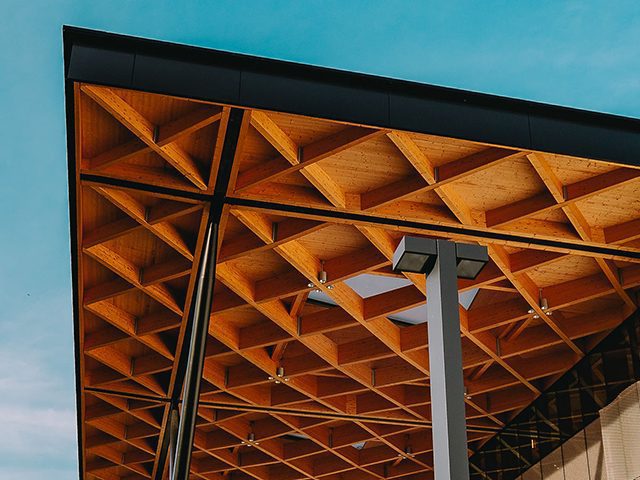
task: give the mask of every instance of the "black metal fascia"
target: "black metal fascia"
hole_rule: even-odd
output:
[[[66,79],[223,103],[250,108],[259,108],[381,127],[412,131],[525,149],[536,150],[602,160],[636,166],[640,165],[640,119],[631,118],[443,87],[295,63],[66,26],[63,31],[65,53]]]
[[[78,211],[76,197],[75,143],[75,108],[73,83],[66,81],[65,87],[66,133],[69,200],[69,218],[72,300],[74,348],[76,413],[78,452],[78,471],[80,479],[84,478],[83,447],[82,389],[81,354],[80,347],[81,343],[80,314],[81,307],[79,293],[78,262],[77,217]]]

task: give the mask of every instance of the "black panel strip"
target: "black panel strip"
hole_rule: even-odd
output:
[[[78,455],[79,478],[84,478],[83,447],[82,388],[80,338],[80,308],[78,268],[79,262],[78,256],[77,225],[78,206],[76,196],[76,179],[75,118],[74,86],[72,82],[66,81],[65,87],[66,130],[69,207],[70,247],[71,267],[73,325],[76,400]]]
[[[214,209],[213,214],[219,219],[229,185],[230,178],[239,138],[241,126],[245,111],[241,109],[232,108],[230,112],[225,135],[219,168],[217,174],[212,203]]]
[[[184,191],[167,187],[157,186],[129,180],[119,179],[93,174],[82,173],[79,178],[83,181],[102,184],[117,187],[142,191],[156,194],[172,196],[191,200],[206,201],[211,201],[211,195],[195,192]]]
[[[520,148],[558,153],[640,166],[640,120],[605,114],[443,87],[238,54],[71,27],[64,27],[65,56],[68,60],[66,79],[185,97],[254,108],[259,108],[381,127],[412,131]]]
[[[632,259],[640,259],[640,252],[623,249],[616,249],[605,247],[592,246],[564,241],[549,240],[505,233],[492,232],[466,227],[453,227],[406,220],[386,218],[355,213],[337,211],[311,207],[304,207],[233,197],[226,197],[226,203],[230,205],[247,207],[268,210],[275,210],[289,213],[310,215],[336,219],[373,223],[386,226],[400,227],[432,231],[442,233],[474,236],[489,240],[498,240],[524,244],[575,250],[603,255],[610,255]]]

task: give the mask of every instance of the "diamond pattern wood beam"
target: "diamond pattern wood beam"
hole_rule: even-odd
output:
[[[195,161],[177,144],[169,142],[163,145],[157,143],[157,137],[158,127],[144,117],[114,92],[108,88],[85,85],[81,87],[83,91],[134,133],[143,142],[191,181],[197,187],[202,190],[206,190],[207,185]]]
[[[601,194],[630,182],[637,180],[640,175],[640,170],[625,168],[621,168],[567,185],[560,185],[561,191],[559,198],[547,192],[507,205],[486,212],[487,225],[493,227],[502,226],[511,222],[567,206],[584,199]]]
[[[532,154],[527,157],[557,202],[562,204],[565,194],[565,187],[560,181],[551,169],[541,154]],[[596,258],[597,263],[618,294],[629,307],[636,308],[636,303],[624,289],[620,281],[618,268],[611,262],[601,258]],[[561,207],[582,239],[588,241],[593,241],[594,234],[591,227],[575,203]],[[591,188],[583,185],[582,192]],[[615,184],[610,179],[608,184]],[[599,182],[592,182],[596,184]]]
[[[191,472],[193,479],[278,480],[365,480],[433,478],[427,329],[424,323],[409,324],[425,302],[425,276],[391,272],[391,256],[402,235],[410,234],[487,244],[491,262],[475,280],[459,280],[458,290],[474,298],[468,309],[460,307],[469,449],[477,448],[538,395],[542,389],[574,364],[587,349],[636,310],[640,277],[637,212],[631,207],[639,193],[638,170],[609,163],[311,117],[247,109],[241,124],[222,215],[216,283],[206,353]],[[158,457],[177,373],[203,235],[232,106],[85,84],[75,86],[76,157],[74,162],[78,283],[83,472],[87,479],[162,478]],[[550,316],[541,314],[540,297],[548,299]],[[327,284],[318,281],[321,269],[327,272]]]
[[[361,206],[363,210],[371,210],[427,191],[439,189],[445,185],[482,171],[509,159],[524,155],[520,152],[497,148],[489,148],[480,152],[461,158],[438,167],[433,165],[407,133],[393,131],[387,135],[419,173],[420,177],[412,176],[368,192],[361,197]]]
[[[297,145],[265,112],[254,110],[251,115],[251,125],[277,150],[281,157],[276,158],[257,168],[240,175],[237,186],[237,192],[280,178],[300,170],[313,183],[312,178],[323,178],[323,170],[317,167],[309,168],[315,163],[368,140],[384,134],[381,130],[363,128],[359,127],[348,127],[335,134],[326,137],[304,146]]]

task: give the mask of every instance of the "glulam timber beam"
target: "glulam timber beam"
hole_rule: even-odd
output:
[[[156,153],[181,173],[200,190],[207,190],[207,182],[204,178],[196,161],[176,143],[168,143],[161,145],[157,143],[157,135],[158,127],[148,120],[133,107],[109,88],[89,85],[82,85],[81,90],[90,97],[125,126]]]
[[[561,195],[558,199],[552,193],[547,192],[497,208],[485,212],[487,226],[494,227],[504,226],[512,222],[553,210],[562,208],[593,196],[598,195],[636,180],[640,177],[640,170],[623,167],[566,185],[561,185]]]

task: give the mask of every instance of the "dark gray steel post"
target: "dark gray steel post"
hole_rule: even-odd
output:
[[[198,408],[200,388],[213,295],[213,289],[215,276],[218,224],[210,220],[204,241],[192,307],[192,328],[188,346],[188,351],[182,396],[182,406],[176,439],[171,480],[187,480],[189,476],[190,463]]]
[[[437,240],[438,253],[435,267],[427,276],[426,282],[431,404],[434,469],[436,480],[469,480],[462,360],[457,279],[456,244],[445,240]]]

